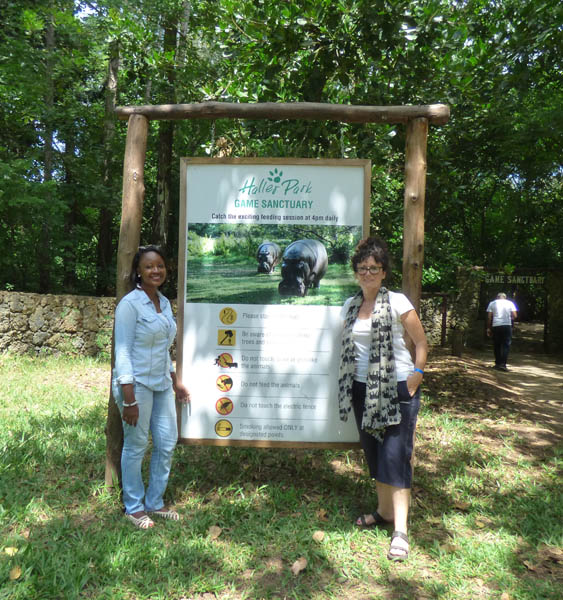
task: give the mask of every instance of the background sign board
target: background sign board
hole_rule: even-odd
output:
[[[544,285],[545,281],[545,274],[521,274],[491,273],[486,273],[485,278],[485,283],[488,284],[526,285],[533,284]]]
[[[499,292],[507,293],[508,298],[514,302],[518,310],[518,321],[546,321],[548,309],[547,302],[546,273],[532,269],[516,267],[512,274],[500,271],[486,271],[480,288],[479,309],[479,318],[486,319],[486,310],[490,301],[494,299]]]
[[[179,418],[181,442],[188,443],[275,446],[352,446],[359,440],[353,418],[341,423],[336,400],[341,329],[339,315],[343,301],[357,290],[348,261],[356,244],[368,232],[370,161],[361,160],[255,159],[181,159],[181,209],[178,317],[178,369],[191,393],[192,405],[183,408]]]

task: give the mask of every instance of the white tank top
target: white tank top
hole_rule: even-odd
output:
[[[392,311],[392,322],[393,348],[395,357],[397,381],[405,381],[409,375],[413,373],[414,365],[410,353],[407,348],[404,339],[404,330],[401,320],[402,315],[415,308],[404,294],[389,291],[389,299]],[[366,383],[367,379],[369,355],[369,350],[371,342],[371,318],[367,319],[356,319],[352,331],[355,350],[355,371],[354,380]],[[348,298],[344,304],[341,313],[342,324],[344,324],[346,314],[352,298]]]

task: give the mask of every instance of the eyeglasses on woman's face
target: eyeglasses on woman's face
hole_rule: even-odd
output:
[[[372,266],[368,267],[364,266],[360,266],[356,268],[356,272],[360,275],[364,275],[368,273],[368,272],[372,275],[376,275],[383,271],[383,267],[379,266]]]

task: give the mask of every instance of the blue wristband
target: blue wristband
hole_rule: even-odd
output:
[[[414,372],[417,372],[423,375],[424,373],[425,372],[421,369],[415,367],[414,370]]]

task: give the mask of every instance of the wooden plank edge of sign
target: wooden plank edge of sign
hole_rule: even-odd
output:
[[[270,119],[275,120],[292,119],[331,120],[354,123],[405,123],[415,118],[427,118],[432,125],[443,125],[448,122],[450,115],[449,105],[441,104],[386,106],[352,105],[306,102],[284,103],[234,103],[210,101],[201,103],[128,106],[116,107],[115,112],[119,120],[127,120],[132,114],[139,114],[154,120],[209,119],[227,118]]]
[[[180,186],[179,209],[179,242],[177,266],[178,268],[177,291],[177,313],[176,318],[177,322],[176,353],[176,367],[177,375],[182,383],[189,389],[189,381],[184,381],[183,364],[183,331],[185,299],[186,271],[187,233],[186,205],[185,201],[186,195],[186,159],[180,158]]]
[[[242,440],[210,439],[179,438],[177,444],[188,445],[213,446],[228,447],[226,446],[239,447],[283,448],[322,449],[357,449],[361,448],[360,442],[287,442],[263,440]]]
[[[232,165],[292,165],[323,166],[356,167],[371,168],[371,160],[360,158],[323,158],[277,157],[181,157],[181,166],[204,165],[215,165],[219,164]]]

